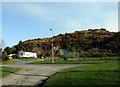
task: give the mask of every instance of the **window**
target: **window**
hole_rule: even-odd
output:
[[[24,55],[24,53],[20,53],[20,55]]]
[[[20,54],[23,55],[23,53]]]

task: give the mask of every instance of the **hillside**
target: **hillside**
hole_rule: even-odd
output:
[[[59,35],[53,37],[54,50],[54,54],[55,56],[59,56],[65,54],[65,52],[69,52],[69,53],[77,55],[75,53],[79,54],[81,56],[96,56],[94,57],[98,56],[102,56],[104,54],[106,56],[115,56],[119,54],[120,52],[120,32],[110,32],[105,29],[101,28],[103,29],[91,29],[80,31],[76,31],[72,33],[59,34]],[[52,37],[50,38],[40,38],[31,40],[23,41],[25,42],[20,41],[15,47],[17,50],[17,52],[22,50],[23,51],[29,51],[38,53],[38,56],[51,56],[51,51]],[[63,52],[60,52],[61,51]]]

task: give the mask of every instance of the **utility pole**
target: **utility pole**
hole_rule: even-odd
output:
[[[50,30],[52,33],[52,63],[54,63],[53,54],[53,30],[51,28]]]

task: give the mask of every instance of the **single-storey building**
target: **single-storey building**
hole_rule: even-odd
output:
[[[29,52],[20,51],[19,53],[18,53],[20,58],[37,58],[37,53]]]

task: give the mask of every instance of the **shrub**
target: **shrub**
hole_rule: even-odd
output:
[[[19,55],[17,54],[13,55],[12,54],[12,58],[19,58]]]

